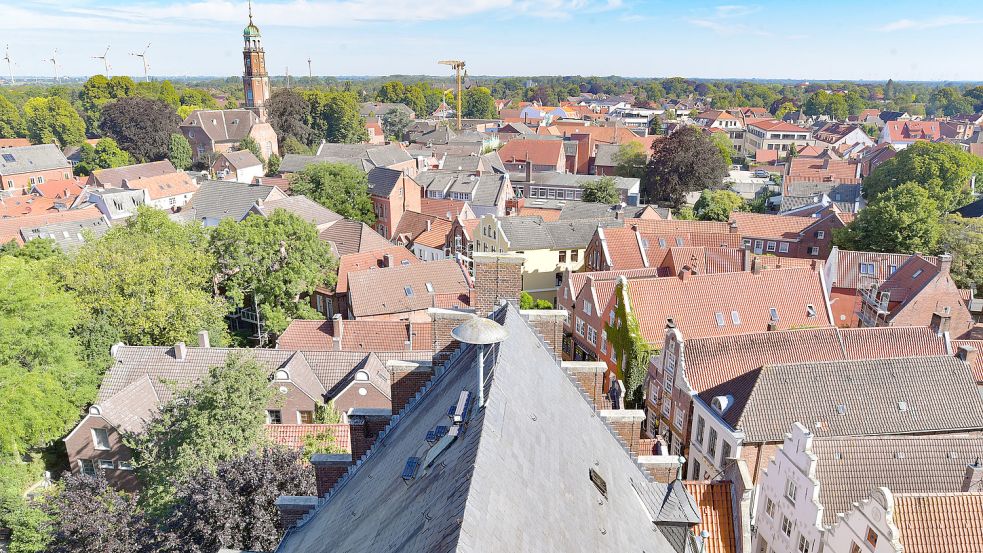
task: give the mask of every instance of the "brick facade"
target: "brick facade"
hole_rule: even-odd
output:
[[[434,375],[433,367],[415,363],[395,361],[389,363],[391,388],[392,414],[399,414],[419,390],[420,391]]]
[[[366,409],[353,409],[349,415],[351,446],[351,458],[354,463],[369,450],[381,431],[387,426],[391,418],[391,414],[382,410]]]
[[[316,488],[318,497],[324,497],[348,470],[353,463],[352,458],[350,454],[317,454],[311,456],[310,463],[314,468]]]
[[[439,309],[430,309],[433,352],[432,367],[438,367],[444,364],[455,350],[459,347],[459,343],[451,337],[451,331],[473,317],[473,313],[466,311]]]
[[[554,354],[558,359],[562,357],[562,352],[564,331],[564,327],[567,317],[567,312],[562,309],[557,310],[525,310],[520,312],[527,321],[546,342],[551,348]]]
[[[499,254],[475,253],[473,257],[474,265],[474,287],[471,304],[478,316],[486,316],[497,308],[502,300],[518,305],[519,297],[522,290],[522,273],[523,257],[512,254]]]
[[[280,515],[277,526],[278,531],[283,532],[292,527],[318,504],[318,498],[310,496],[279,496],[275,503]]]

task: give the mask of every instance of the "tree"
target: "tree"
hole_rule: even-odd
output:
[[[730,139],[726,132],[716,132],[711,134],[711,140],[717,148],[722,159],[727,167],[731,166],[732,159],[736,152]]]
[[[789,102],[785,102],[780,105],[775,112],[775,116],[777,119],[781,119],[789,113],[796,111],[796,107],[794,103]]]
[[[209,330],[215,343],[226,343],[227,328],[223,317],[229,312],[225,302],[212,296],[213,258],[206,249],[207,238],[204,231],[198,223],[179,224],[170,220],[166,212],[148,207],[140,207],[125,225],[115,226],[100,239],[87,242],[64,270],[65,285],[73,293],[89,316],[104,320],[110,327],[118,330],[118,339],[132,345],[172,345],[181,341],[192,341],[200,330]]]
[[[885,99],[889,100],[894,99],[896,92],[895,88],[896,88],[895,84],[893,79],[889,79],[886,84],[884,90],[884,95]]]
[[[521,310],[534,310],[553,309],[553,304],[546,300],[533,298],[529,293],[522,291],[520,294],[520,300],[519,305]]]
[[[385,136],[394,141],[402,141],[405,130],[411,122],[409,116],[406,111],[398,108],[390,108],[381,118],[381,123]]]
[[[974,285],[978,288],[983,288],[983,218],[964,218],[957,214],[951,214],[946,217],[943,226],[943,231],[940,250],[954,255],[951,270],[952,278],[960,288],[968,288]]]
[[[138,505],[136,496],[111,487],[102,475],[92,476],[77,474],[68,474],[59,483],[54,492],[40,502],[42,509],[48,517],[51,542],[45,550],[50,553],[75,553],[83,551],[102,551],[112,553],[128,553],[133,551],[156,550],[161,541],[153,523]]]
[[[939,244],[942,233],[938,204],[925,188],[914,182],[908,182],[881,194],[864,209],[848,227],[834,231],[834,243],[844,249],[897,253],[934,252]]]
[[[81,145],[85,139],[85,124],[78,112],[65,100],[59,97],[37,97],[29,100],[24,104],[25,124],[28,138],[35,144],[48,144],[53,143],[62,147],[72,145]]]
[[[266,176],[273,176],[277,174],[282,161],[281,157],[274,151],[269,158],[266,163]]]
[[[311,117],[311,104],[302,96],[292,89],[288,88],[279,88],[274,91],[267,102],[267,108],[269,120],[280,140],[281,146],[291,139],[306,144],[311,144],[313,136],[312,130],[306,121]],[[284,149],[283,153],[292,153]]]
[[[360,143],[368,140],[368,135],[364,119],[360,114],[360,103],[355,93],[348,91],[337,91],[305,90],[302,94],[310,106],[310,124],[315,138],[325,138],[328,142],[339,143]]]
[[[491,94],[490,90],[484,87],[473,87],[463,91],[462,96],[462,117],[472,119],[492,119],[497,117],[497,112],[494,99]]]
[[[264,156],[262,154],[259,144],[252,137],[246,136],[241,140],[237,146],[237,150],[248,150],[259,160],[265,162]]]
[[[306,196],[346,218],[372,224],[376,220],[371,199],[368,192],[367,176],[363,171],[349,164],[325,163],[317,163],[309,165],[294,175],[291,181],[291,189],[293,193]]]
[[[74,169],[76,175],[84,176],[91,174],[94,170],[120,167],[130,164],[131,159],[128,153],[120,149],[116,142],[110,138],[104,138],[99,140],[94,147],[87,143],[83,143],[80,149],[80,159]]]
[[[133,155],[139,162],[156,161],[167,158],[171,134],[177,133],[180,120],[169,105],[161,101],[135,97],[123,98],[105,106],[102,111],[100,127],[104,135],[115,140],[121,148]]]
[[[14,104],[4,97],[0,95],[0,138],[15,138],[24,137],[27,132],[23,119],[20,113]]]
[[[977,112],[983,111],[983,86],[976,86],[964,92],[964,97],[968,98],[973,104],[973,112]]]
[[[281,537],[278,527],[279,515],[275,502],[280,495],[311,496],[316,494],[313,471],[310,466],[303,463],[300,452],[277,448],[248,453],[244,456],[218,462],[214,470],[199,470],[178,486],[174,510],[165,523],[169,533],[180,538],[181,550],[196,553],[212,553],[223,547],[254,551],[274,551]]]
[[[281,333],[292,318],[321,318],[301,296],[312,293],[317,286],[324,285],[332,286],[337,266],[329,245],[318,238],[317,227],[286,210],[278,209],[266,217],[254,214],[239,222],[229,219],[224,219],[210,235],[210,249],[216,259],[215,287],[236,307],[244,307],[249,296],[258,305],[265,324],[272,333]]]
[[[144,487],[144,501],[156,512],[162,512],[171,501],[176,487],[184,480],[203,470],[213,471],[220,462],[241,457],[266,443],[265,424],[265,410],[275,397],[275,391],[269,384],[269,373],[261,364],[245,355],[230,354],[224,364],[211,368],[201,382],[176,391],[174,400],[164,404],[154,418],[147,422],[143,432],[124,435],[124,443],[133,450],[135,470]]]
[[[678,208],[688,192],[720,187],[723,178],[727,175],[727,166],[721,157],[719,150],[700,128],[688,126],[678,130],[664,139],[653,143],[653,153],[646,167],[643,185],[646,195],[651,199],[665,201]]]
[[[616,166],[615,169],[617,176],[631,178],[640,178],[644,175],[647,158],[643,145],[638,142],[633,141],[620,145],[613,156],[613,160]]]
[[[193,152],[190,144],[186,137],[180,133],[172,133],[169,139],[168,154],[168,158],[178,171],[184,171],[190,168],[193,162]]]
[[[582,197],[582,201],[587,202],[611,204],[620,203],[621,199],[615,184],[615,180],[611,177],[602,177],[595,180],[585,182],[580,186],[583,192]]]
[[[964,151],[956,145],[920,141],[905,148],[891,159],[878,166],[863,182],[864,195],[869,199],[873,199],[904,182],[914,182],[926,189],[932,199],[936,201],[942,213],[949,212],[971,201],[969,186],[973,174],[983,174],[983,159]]]
[[[661,118],[656,114],[650,119],[648,129],[648,135],[660,135],[664,134],[663,123]]]
[[[730,216],[732,212],[740,210],[745,206],[745,201],[737,194],[729,190],[704,190],[695,204],[693,209],[697,219],[707,221],[721,221],[726,222],[730,220]]]
[[[177,109],[180,105],[180,96],[171,82],[166,80],[161,82],[157,94],[156,98],[172,107],[173,109]]]
[[[402,102],[406,94],[406,87],[401,81],[390,81],[383,84],[379,89],[376,95],[376,100],[385,103],[398,103]]]
[[[205,90],[196,88],[186,88],[182,90],[180,97],[180,104],[183,106],[196,106],[200,109],[218,109],[219,106],[214,97]]]
[[[308,155],[308,156],[313,154],[312,149],[292,136],[288,136],[281,144],[281,148],[284,154]]]

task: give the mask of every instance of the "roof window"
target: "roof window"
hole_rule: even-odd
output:
[[[807,316],[810,318],[815,318],[817,314],[815,306],[811,304],[809,304],[805,307],[807,307]]]
[[[716,322],[718,327],[724,327],[725,325],[725,321],[723,313],[719,312],[716,312],[715,315]]]
[[[411,297],[414,295],[413,292],[412,286],[404,286],[404,292],[407,297]]]
[[[836,407],[836,411],[838,415],[845,415],[846,409],[844,404],[838,404]]]
[[[14,155],[8,153],[4,153],[3,155],[2,153],[3,160],[7,162],[13,162],[16,160],[15,159]]]
[[[589,476],[590,480],[595,487],[602,496],[607,500],[607,486],[606,482],[600,474],[593,468],[589,468]]]
[[[922,269],[919,269],[915,271],[912,276],[912,279],[914,279],[921,275],[923,271]]]
[[[426,284],[425,285],[428,293],[433,294],[434,292],[434,288],[431,282],[426,282]]]
[[[731,313],[732,322],[736,327],[736,325],[740,325],[741,321],[738,311],[734,310]]]
[[[906,401],[898,401],[897,404],[898,410],[901,412],[907,412],[908,410],[908,405]]]
[[[770,320],[773,322],[777,322],[779,319],[777,309],[773,307],[769,308]]]

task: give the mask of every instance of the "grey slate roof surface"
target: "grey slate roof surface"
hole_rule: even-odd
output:
[[[259,122],[257,115],[249,109],[231,109],[229,110],[197,110],[188,115],[181,127],[200,129],[212,140],[216,142],[239,142],[248,135],[253,126]]]
[[[812,443],[813,453],[817,456],[816,477],[820,482],[819,499],[824,507],[823,523],[830,524],[836,521],[836,514],[849,511],[853,503],[867,498],[872,490],[878,487],[886,487],[894,493],[952,493],[961,491],[967,465],[971,464],[983,453],[983,434],[974,432],[917,436],[890,436],[838,438],[815,438]]]
[[[625,206],[570,200],[566,200],[562,206],[559,221],[567,221],[589,219],[617,219],[636,218],[644,211],[647,206]],[[668,213],[668,209],[653,206],[662,214]]]
[[[502,231],[509,242],[511,251],[517,251],[544,249],[584,249],[590,241],[599,225],[604,226],[623,226],[623,221],[615,221],[581,220],[546,222],[539,216],[529,217],[507,217],[499,219]]]
[[[268,201],[258,208],[259,213],[268,215],[276,209],[283,209],[294,214],[315,225],[321,225],[331,223],[342,220],[342,216],[306,197],[302,195],[298,195]]]
[[[411,156],[397,144],[393,144],[382,146],[366,144],[344,144],[326,143],[321,145],[317,155],[311,156],[288,154],[284,156],[279,169],[281,173],[295,173],[314,163],[349,163],[367,172],[374,167],[386,167],[399,163],[411,160]]]
[[[496,150],[480,156],[485,163],[489,167],[494,171],[499,174],[507,174],[508,172],[500,156]]]
[[[277,551],[310,553],[335,552],[497,552],[526,553],[590,551],[668,553],[676,551],[661,527],[662,522],[689,518],[688,509],[678,507],[667,486],[650,481],[543,344],[512,307],[506,307],[496,315],[510,335],[504,344],[493,347],[485,359],[487,401],[482,409],[473,400],[460,432],[427,467],[423,461],[410,480],[401,478],[407,459],[434,452],[424,438],[436,425],[448,425],[448,409],[459,401],[462,391],[476,394],[475,346],[465,346],[423,392],[376,441],[367,456],[333,490],[324,502],[286,534]],[[606,500],[589,479],[589,469],[595,470],[606,482]],[[643,501],[637,487],[651,500]]]
[[[0,175],[13,175],[31,172],[37,172],[54,169],[71,167],[68,160],[59,148],[51,143],[39,145],[5,148],[0,153]]]
[[[964,217],[983,217],[983,198],[960,208],[955,211]]]
[[[789,191],[791,196],[813,196],[819,194],[824,193],[831,199],[838,202],[852,203],[861,198],[862,190],[862,185],[858,184],[845,184],[814,182],[796,182],[788,185]]]
[[[93,238],[98,238],[107,232],[110,226],[104,217],[77,221],[59,222],[37,227],[25,227],[20,230],[21,236],[25,242],[35,239],[52,239],[62,251],[74,251],[85,243],[84,235],[85,231],[91,233]]]
[[[240,150],[234,151],[225,152],[221,154],[229,163],[233,167],[237,170],[239,170],[250,167],[261,166],[262,162],[249,150]]]
[[[387,197],[391,194],[403,173],[401,171],[380,167],[376,167],[369,171],[367,176],[369,191],[372,195]]]
[[[558,186],[579,187],[586,182],[591,182],[602,178],[595,175],[580,175],[568,173],[550,172],[535,172],[530,175],[534,184]],[[640,182],[639,178],[610,177],[614,179],[615,187],[620,190],[628,190],[638,186]]]
[[[191,206],[195,212],[195,216],[198,220],[232,218],[238,221],[245,217],[255,205],[257,200],[267,201],[271,199],[279,198],[283,195],[273,186],[249,184],[225,181],[204,180],[191,199]]]
[[[438,192],[442,195],[448,195],[453,192],[472,194],[470,204],[478,206],[495,206],[510,184],[508,177],[504,174],[484,174],[480,176],[476,176],[466,171],[461,172],[453,171],[428,171],[418,174],[415,180],[427,193]]]
[[[615,166],[614,156],[618,151],[621,145],[615,144],[598,144],[597,146],[594,165],[597,166],[611,167]]]
[[[103,213],[112,220],[129,217],[136,212],[137,207],[144,204],[144,191],[140,189],[107,188],[103,189],[87,190],[87,194],[101,197],[104,201],[108,213]]]
[[[746,443],[781,442],[793,422],[800,422],[819,436],[854,436],[900,434],[983,429],[983,402],[968,364],[950,356],[929,357],[853,360],[766,366],[758,370],[755,384],[742,410],[736,406],[724,413],[724,417],[731,425],[744,431]],[[843,405],[844,414],[838,414],[838,405]],[[906,402],[905,410],[899,409],[899,402]],[[817,421],[822,425],[817,429],[814,425]]]

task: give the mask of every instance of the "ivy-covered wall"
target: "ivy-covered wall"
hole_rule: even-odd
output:
[[[644,385],[651,356],[658,353],[658,349],[647,343],[641,333],[639,324],[631,309],[626,281],[618,282],[615,291],[616,301],[614,326],[606,323],[605,330],[608,340],[611,344],[618,367],[618,376],[625,385],[625,405],[630,408],[641,408],[644,401]]]

